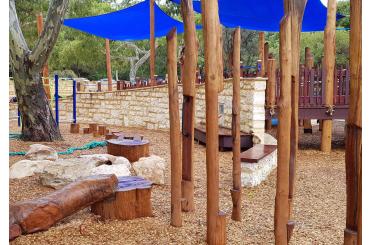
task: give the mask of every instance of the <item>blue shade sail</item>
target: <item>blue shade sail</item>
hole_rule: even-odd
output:
[[[284,0],[218,0],[219,6],[219,15],[221,24],[227,27],[233,28],[239,26],[244,29],[260,31],[275,32],[279,32],[280,25],[280,21],[284,14]],[[318,0],[308,0],[304,14],[302,26],[302,32],[319,31],[324,31],[327,17],[327,8]],[[194,11],[201,13],[202,11],[200,1],[193,1]],[[343,15],[337,14],[337,20],[343,18]],[[180,4],[181,0],[170,0],[176,3]]]
[[[150,23],[149,0],[145,0],[145,1],[121,10],[100,15],[80,18],[64,19],[64,25],[87,33],[112,40],[130,41],[148,39],[150,38]],[[154,3],[155,23],[155,37],[161,37],[166,35],[173,27],[177,27],[177,33],[182,33],[184,30],[183,23],[170,17],[165,13]]]

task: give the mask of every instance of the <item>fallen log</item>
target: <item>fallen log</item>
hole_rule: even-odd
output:
[[[9,215],[9,241],[14,239],[22,234],[27,234],[36,232],[46,230],[59,221],[68,216],[98,201],[100,201],[112,195],[115,191],[118,183],[118,178],[114,175],[100,175],[96,176],[91,176],[70,184],[59,190],[51,193],[48,195],[42,198],[18,202],[10,206]]]

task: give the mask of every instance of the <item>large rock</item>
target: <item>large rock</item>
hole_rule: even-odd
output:
[[[46,186],[58,189],[66,185],[83,177],[86,177],[91,175],[106,174],[115,174],[118,176],[130,176],[130,167],[129,169],[130,164],[128,160],[124,158],[115,157],[108,154],[97,154],[95,155],[86,155],[82,157],[77,158],[65,159],[60,159],[54,162],[56,164],[46,166],[40,176],[41,183]],[[128,161],[128,164],[125,162]]]
[[[130,170],[129,169],[125,164],[115,165],[107,165],[103,164],[105,165],[101,165],[92,169],[91,168],[90,175],[110,174],[114,174],[118,177],[123,176],[130,176],[131,174]]]
[[[133,168],[132,167],[131,162],[130,164],[129,160],[124,157],[111,155],[109,154],[93,154],[91,155],[82,155],[79,157],[84,158],[88,158],[90,159],[99,161],[101,164],[114,165],[124,165],[129,169]]]
[[[52,148],[41,144],[33,144],[32,146],[31,144],[29,151],[25,154],[26,159],[33,160],[49,160],[54,161],[58,159],[58,155],[56,151]]]
[[[259,134],[253,133],[253,138],[252,140],[254,144],[258,144],[273,145],[277,145],[277,139],[271,135],[267,133],[261,133]]]
[[[54,164],[54,161],[44,160],[33,161],[29,160],[22,160],[15,163],[10,167],[9,172],[9,178],[13,179],[14,178],[22,178],[34,175],[35,173],[39,173],[43,171],[46,166]]]
[[[241,165],[241,176],[242,186],[245,187],[253,187],[259,185],[262,181],[266,180],[269,175],[273,169],[274,170],[277,166],[277,150],[276,150],[271,153],[257,162],[258,163],[248,163],[242,162]]]
[[[165,163],[164,159],[160,157],[155,155],[151,155],[150,157],[143,157],[138,160],[138,161],[133,163],[133,167],[137,176],[140,176],[144,178],[149,180],[155,184],[165,184]]]

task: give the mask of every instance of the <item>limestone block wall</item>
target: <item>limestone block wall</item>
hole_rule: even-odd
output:
[[[168,92],[167,85],[158,86],[156,87],[131,89],[130,90],[107,92],[77,93],[77,121],[81,123],[86,123],[93,122],[103,124],[136,127],[144,127],[148,129],[169,129]],[[241,80],[241,129],[245,131],[252,131],[259,134],[264,133],[264,110],[266,78],[246,78]],[[224,89],[219,95],[219,124],[227,127],[231,127],[232,89],[232,79],[226,79],[224,85]],[[204,85],[198,85],[196,92],[196,123],[201,122],[205,122],[205,89]],[[72,121],[72,98],[68,97],[60,101],[60,121]],[[179,92],[180,115],[182,116],[182,86],[178,86]]]

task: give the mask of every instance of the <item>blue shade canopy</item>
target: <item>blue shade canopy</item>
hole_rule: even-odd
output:
[[[121,10],[96,16],[92,16],[80,18],[64,19],[64,25],[87,33],[112,40],[119,40],[124,41],[150,39],[150,23],[149,0],[145,1]],[[176,27],[178,33],[182,33],[184,29],[183,27],[183,23],[172,18],[165,13],[154,3],[155,25],[155,37],[160,37],[164,36],[174,27]]]
[[[221,24],[227,27],[233,28],[239,26],[244,29],[271,32],[279,32],[280,25],[280,21],[284,14],[284,0],[218,0],[219,6],[219,15]],[[302,29],[303,32],[318,31],[324,31],[327,17],[327,8],[318,0],[308,0],[303,18]],[[193,1],[194,11],[201,13],[201,1]],[[181,0],[170,0],[179,4]],[[337,20],[344,16],[337,14]]]

